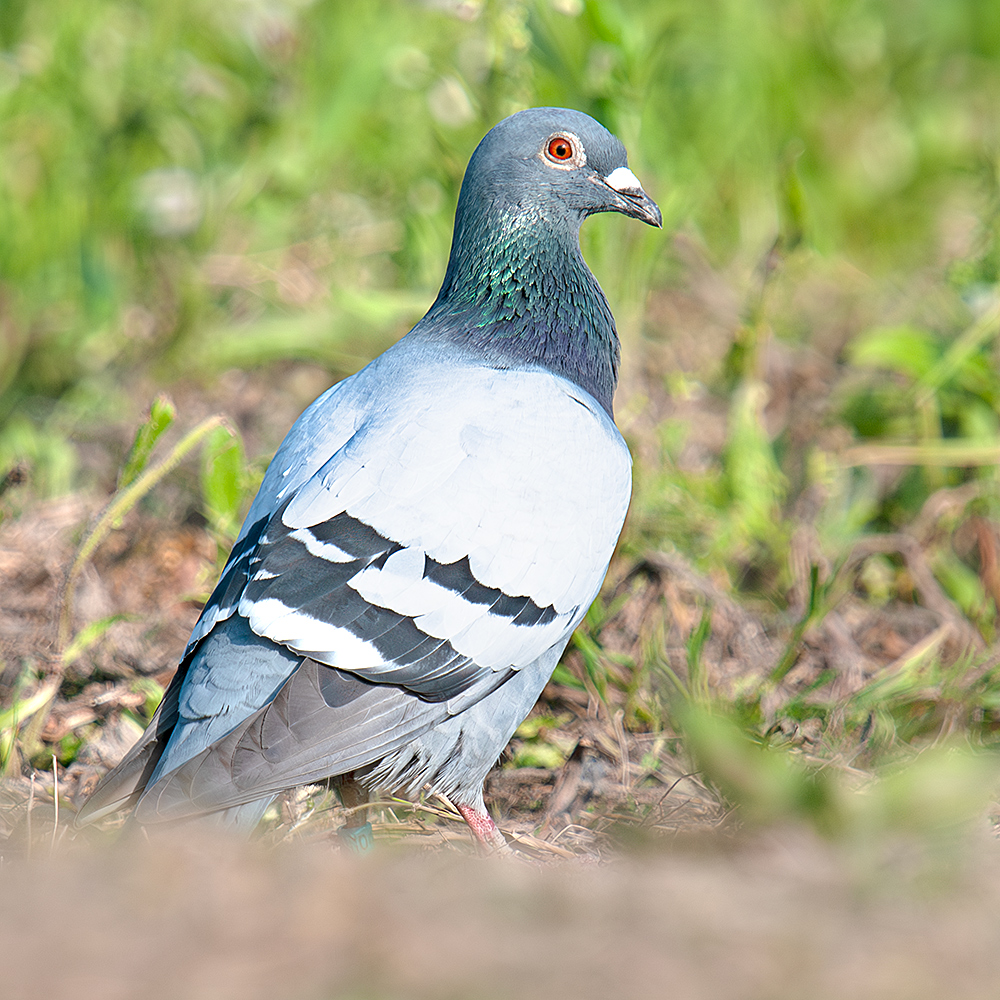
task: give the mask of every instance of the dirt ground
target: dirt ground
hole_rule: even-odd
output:
[[[276,851],[215,841],[138,845],[111,852],[64,848],[0,870],[3,997],[13,1000],[72,995],[83,1000],[146,998],[384,1000],[399,998],[494,1000],[528,996],[580,1000],[625,996],[676,997],[686,1000],[985,1000],[996,997],[1000,963],[995,934],[1000,916],[1000,859],[993,844],[966,845],[962,862],[929,861],[903,843],[875,855],[848,855],[793,831],[776,831],[755,839],[675,841],[603,865],[569,861],[481,860],[448,852],[383,851],[362,860],[301,842]]]

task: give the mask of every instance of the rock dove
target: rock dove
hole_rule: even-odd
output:
[[[619,340],[606,297],[580,255],[579,226],[591,214],[612,210],[661,227],[661,213],[628,167],[624,145],[590,116],[571,110],[536,107],[497,123],[476,148],[462,183],[449,262],[440,292],[424,318],[392,348],[320,396],[295,423],[272,460],[219,582],[196,625],[179,667],[143,737],[95,791],[78,816],[83,823],[126,807],[141,825],[216,814],[228,825],[251,831],[277,793],[302,784],[337,778],[347,804],[362,804],[369,789],[437,792],[453,800],[481,845],[500,848],[505,841],[482,800],[484,778],[544,688],[573,632],[599,591],[624,521],[631,491],[631,460],[611,413],[619,362]]]

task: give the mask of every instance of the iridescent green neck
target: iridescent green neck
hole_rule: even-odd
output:
[[[545,217],[540,211],[508,206],[507,210],[462,214],[457,221],[451,256],[441,291],[421,326],[430,335],[441,335],[482,355],[488,363],[506,367],[540,365],[582,386],[611,414],[619,360],[619,345],[614,322],[605,296],[583,260],[578,241],[579,220]]]

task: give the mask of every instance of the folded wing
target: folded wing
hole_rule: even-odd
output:
[[[144,822],[215,810],[261,799],[289,787],[369,765],[496,690],[518,671],[567,639],[598,591],[630,498],[629,454],[612,422],[587,394],[547,372],[448,368],[428,387],[434,369],[423,364],[417,385],[408,385],[405,365],[395,382],[379,372],[364,419],[352,418],[351,435],[303,481],[294,482],[274,461],[260,492],[273,506],[262,516],[260,497],[189,645],[185,675],[152,736],[123,763],[100,810],[143,794],[135,815]],[[366,390],[363,371],[340,399],[356,400]]]

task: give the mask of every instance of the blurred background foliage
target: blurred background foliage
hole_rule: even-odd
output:
[[[446,262],[461,174],[476,143],[497,120],[522,107],[552,103],[590,112],[624,140],[635,171],[663,208],[666,233],[697,249],[695,264],[676,240],[612,217],[584,226],[583,250],[611,299],[627,348],[618,417],[636,454],[636,492],[622,550],[631,558],[673,547],[718,583],[790,616],[791,638],[767,687],[720,701],[693,683],[709,624],[689,629],[688,672],[666,710],[642,693],[662,654],[652,642],[642,663],[601,652],[600,630],[622,606],[595,608],[577,642],[593,690],[621,687],[630,725],[684,728],[707,775],[732,797],[830,820],[831,800],[814,766],[757,765],[757,748],[773,745],[775,713],[797,725],[811,718],[888,743],[932,738],[959,725],[988,741],[1000,718],[1000,678],[995,664],[914,655],[890,681],[878,673],[845,702],[810,703],[802,691],[776,711],[773,694],[816,624],[848,588],[874,606],[918,600],[913,567],[888,545],[840,573],[857,541],[873,533],[911,531],[938,583],[985,645],[993,642],[1000,576],[985,563],[984,524],[996,536],[1000,401],[996,338],[1000,324],[1000,4],[986,0],[133,0],[5,0],[0,6],[0,492],[27,481],[30,499],[116,486],[139,475],[160,432],[147,423],[127,459],[128,437],[156,392],[184,380],[207,388],[228,371],[302,360],[337,378],[354,371],[405,331],[433,299]],[[655,350],[643,362],[667,408],[648,405],[653,394],[628,361],[676,334],[655,312],[656,296],[684,286],[699,268],[719,277],[734,308],[718,365],[657,366]],[[216,539],[230,542],[267,456],[246,455],[231,426],[216,427],[202,455],[200,511]],[[825,352],[833,364],[817,422],[772,421],[774,344]],[[824,301],[802,306],[825,281],[854,303],[835,334],[823,326]],[[702,418],[714,406],[725,430],[702,459],[690,459]],[[519,752],[525,760],[562,759],[566,747],[539,742],[529,725]],[[962,488],[961,500],[920,521],[933,497]],[[85,459],[95,440],[112,449],[114,471]],[[979,546],[950,532],[962,523],[979,532]],[[188,427],[204,414],[178,415]]]
[[[949,277],[957,323],[993,292],[1000,258],[996,244],[1000,7],[988,0],[756,0],[699,4],[678,0],[544,0],[329,2],[298,0],[129,0],[6,0],[0,13],[0,475],[27,459],[43,494],[76,486],[73,438],[120,409],[122,389],[139,368],[161,381],[291,357],[314,358],[340,370],[386,346],[432,297],[446,260],[453,208],[465,162],[484,130],[517,107],[550,103],[592,112],[624,139],[637,171],[664,205],[667,227],[694,226],[715,262],[759,258],[779,236],[786,250],[805,245],[883,276],[939,263],[943,225],[974,227]],[[658,236],[613,221],[585,230],[587,254],[620,309],[670,279],[671,263]],[[995,432],[995,385],[982,355],[978,371],[951,387],[947,417],[960,433]],[[917,332],[887,364],[916,379],[954,331]],[[893,400],[877,397],[847,411],[861,434],[881,433],[893,423]]]

